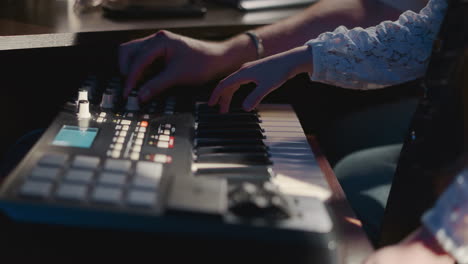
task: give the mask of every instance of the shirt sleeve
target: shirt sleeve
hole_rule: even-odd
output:
[[[468,264],[468,168],[456,177],[454,181],[438,199],[434,207],[429,210],[423,215],[422,220],[424,225],[434,236],[443,248],[456,259],[459,264]]]
[[[314,72],[310,75],[311,80],[348,88],[361,90],[380,88],[409,81],[423,76],[427,66],[432,49],[432,45],[441,25],[447,6],[446,0],[430,0],[426,6],[418,13],[407,11],[402,14],[397,21],[385,21],[376,26],[365,29],[359,27],[350,30],[343,26],[338,27],[335,31],[324,33],[306,43],[310,47],[313,57]]]

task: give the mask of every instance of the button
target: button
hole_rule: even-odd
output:
[[[101,112],[99,115],[99,117],[104,117],[102,118],[106,117],[106,112]]]
[[[137,187],[146,188],[156,188],[159,184],[159,182],[162,176],[163,167],[162,164],[143,161],[137,162],[135,176],[133,180],[133,185]]]
[[[108,171],[127,172],[130,170],[131,166],[131,162],[127,160],[107,159],[104,165],[104,170]]]
[[[159,138],[160,141],[169,141],[170,137],[171,136],[165,135],[160,135]]]
[[[120,202],[122,195],[122,190],[118,188],[109,187],[105,186],[97,186],[93,191],[92,196],[92,200],[99,203],[103,203],[116,204]]]
[[[142,145],[143,143],[143,139],[137,139],[134,141],[134,145]]]
[[[52,180],[52,181],[57,179],[59,174],[60,168],[40,167],[39,166],[34,168],[33,169],[30,174],[30,177],[36,179]]]
[[[98,117],[96,121],[99,123],[101,123],[105,120],[101,117]]]
[[[134,160],[138,160],[140,155],[140,153],[138,152],[132,152],[130,156],[130,159]]]
[[[160,148],[169,148],[169,142],[160,141],[157,143],[157,147]]]
[[[76,168],[95,169],[98,167],[100,161],[99,157],[86,156],[82,155],[77,155],[79,156],[76,156],[72,164],[72,166]]]
[[[151,191],[137,190],[132,190],[128,192],[127,202],[128,204],[134,206],[148,207],[152,207],[155,204],[156,200],[156,192]]]
[[[129,126],[128,125],[124,125],[123,127],[122,125],[122,130],[124,131],[128,131],[129,130]]]
[[[92,171],[84,170],[77,170],[71,169],[73,170],[69,170],[65,175],[65,179],[66,181],[83,183],[86,184],[91,182],[92,181],[93,173]]]
[[[167,155],[161,154],[155,154],[153,158],[154,163],[155,162],[164,163],[171,163],[172,161],[172,157]]]
[[[125,137],[118,137],[116,141],[118,143],[124,143],[125,141]]]
[[[169,129],[173,126],[170,124],[165,124],[164,127],[165,129]]]
[[[170,135],[171,131],[169,129],[165,129],[163,133],[165,134],[163,135]]]
[[[119,135],[121,136],[119,137],[126,137],[127,135],[127,131],[121,131]]]
[[[29,180],[25,182],[24,182],[20,189],[20,194],[24,196],[43,198],[44,198],[48,197],[52,188],[52,183],[48,182],[40,181],[33,181]]]
[[[127,112],[126,117],[130,118],[133,118],[134,114],[132,113],[128,113]]]
[[[140,126],[143,127],[147,127],[148,125],[148,121],[141,121]]]
[[[130,120],[123,120],[119,123],[122,125],[129,125],[133,122]]]
[[[143,119],[149,119],[149,115],[148,114],[144,114],[143,117]]]
[[[139,139],[143,139],[144,138],[144,134],[145,133],[141,132],[137,134],[137,138]]]
[[[71,200],[80,201],[84,201],[86,198],[87,186],[85,185],[78,184],[62,183],[58,188],[56,192],[56,196],[58,199]]]
[[[42,165],[55,166],[59,167],[64,166],[67,159],[68,159],[68,155],[56,153],[48,153],[44,155],[43,155],[39,161],[39,164]]]
[[[113,185],[120,186],[124,185],[126,179],[126,175],[124,173],[108,172],[104,172],[102,173],[101,173],[98,179],[98,183],[101,184],[106,185]]]
[[[113,150],[111,153],[111,157],[116,159],[120,157],[121,150],[120,152],[120,150]]]
[[[143,161],[139,161],[141,162],[137,162],[136,167],[136,172],[135,170],[136,175],[141,176],[152,178],[154,177],[159,178],[161,177],[163,169],[163,166],[160,164],[151,162]]]
[[[142,133],[146,132],[146,127],[140,127],[138,131],[140,132],[144,132]]]
[[[140,145],[135,145],[134,147],[133,145],[132,151],[135,152],[139,152],[137,153],[141,152],[141,150],[142,146]]]
[[[120,125],[116,125],[115,130],[121,130],[122,128],[122,126]]]
[[[122,150],[123,146],[123,144],[122,143],[118,143],[114,145],[111,145],[111,148],[115,150]]]

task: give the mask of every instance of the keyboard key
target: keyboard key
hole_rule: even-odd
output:
[[[259,139],[211,139],[203,138],[201,139],[196,139],[195,138],[194,143],[196,147],[213,146],[230,146],[235,145],[233,146],[240,145],[246,145],[244,144],[253,145],[264,145],[264,144],[263,140]]]
[[[194,152],[198,155],[208,154],[215,153],[241,153],[239,152],[246,153],[266,153],[268,149],[266,146],[256,145],[238,145],[236,146],[222,146],[202,147],[196,148]]]
[[[84,201],[86,198],[87,186],[85,185],[79,184],[75,184],[63,183],[58,187],[55,195],[58,199],[69,200],[80,201]]]
[[[230,153],[226,154],[222,153],[216,153],[214,154],[208,154],[200,155],[196,157],[195,162],[200,163],[232,163],[236,164],[255,165],[268,165],[272,163],[269,159],[268,154],[262,153]]]
[[[55,168],[45,167],[35,166],[37,167],[34,167],[30,174],[30,177],[34,179],[38,179],[49,180],[53,181],[58,179],[59,174],[60,170],[59,168]]]
[[[112,185],[121,186],[125,184],[126,178],[126,174],[122,173],[106,172],[104,172],[99,175],[98,182],[99,184],[108,185]]]
[[[120,203],[122,196],[122,190],[123,189],[104,186],[98,186],[94,188],[92,195],[92,200],[99,203],[116,204]]]
[[[121,172],[125,173],[129,171],[131,167],[131,161],[127,160],[113,159],[107,159],[104,165],[104,170],[108,171],[112,171]]]
[[[100,160],[100,158],[91,156],[77,155],[79,156],[76,156],[72,164],[73,167],[76,168],[80,168],[89,169],[93,170],[97,168],[99,164]]]
[[[29,197],[42,198],[47,198],[49,195],[51,191],[52,187],[52,183],[50,182],[27,180],[28,181],[24,182],[19,191],[20,195]]]
[[[60,167],[64,166],[68,158],[68,155],[64,154],[54,153],[48,153],[44,155],[43,155],[39,161],[40,166],[41,165],[45,165],[50,166]]]
[[[70,169],[65,175],[65,180],[69,182],[74,182],[87,184],[91,182],[93,177],[93,171],[83,170]]]
[[[130,190],[128,194],[127,201],[128,204],[133,206],[142,207],[153,207],[156,201],[156,192],[154,191],[134,190]]]
[[[195,133],[195,137],[198,138],[229,138],[233,139],[238,138],[245,138],[262,139],[265,137],[264,136],[261,130],[252,130],[248,129],[244,130],[237,129],[239,130],[232,129],[234,130],[218,130],[212,129],[214,130],[199,130]]]

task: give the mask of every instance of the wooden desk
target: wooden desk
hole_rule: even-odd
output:
[[[354,264],[361,264],[366,257],[373,252],[374,249],[363,230],[360,222],[355,215],[346,199],[344,192],[339,183],[331,167],[326,158],[321,151],[318,142],[314,136],[309,135],[308,138],[309,143],[314,153],[318,163],[326,178],[333,192],[330,200],[329,205],[336,217],[336,224],[339,250],[342,255],[341,263]]]
[[[166,29],[186,35],[209,39],[222,39],[253,27],[269,24],[298,13],[304,8],[302,7],[269,10],[245,13],[229,7],[213,3],[206,4],[208,11],[204,17],[188,17],[162,18],[134,20],[114,20],[104,17],[100,9],[94,9],[85,13],[74,13],[73,8],[73,0],[16,0],[14,1],[0,1],[0,50],[25,48],[60,47],[79,45],[85,43],[101,43],[105,41],[113,41],[120,40],[122,35],[129,36],[129,32],[133,32],[133,36],[146,35],[161,29]],[[107,32],[103,37],[102,32]]]

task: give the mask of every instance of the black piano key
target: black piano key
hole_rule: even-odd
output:
[[[261,130],[260,124],[256,123],[233,123],[217,122],[215,123],[201,123],[197,125],[197,130],[226,130],[235,129],[239,130],[250,129],[256,129]]]
[[[215,153],[267,153],[268,149],[268,147],[260,145],[237,145],[233,146],[219,146],[203,147],[195,148],[194,153],[198,155],[208,154]]]
[[[195,162],[200,163],[231,163],[249,165],[268,165],[272,163],[269,159],[268,154],[262,153],[231,153],[227,154],[221,153],[216,153],[214,154],[209,154],[199,155],[195,157]]]
[[[200,113],[219,113],[219,107],[218,105],[214,106],[209,106],[208,104],[204,103],[199,103],[201,104],[197,104],[195,112]],[[231,106],[228,112],[231,113],[256,113],[257,111],[255,109],[249,112],[247,112],[240,107]]]
[[[257,116],[253,115],[213,115],[209,116],[200,116],[196,117],[196,122],[199,123],[212,123],[216,122],[241,123],[259,123],[261,122]]]
[[[199,139],[195,139],[194,142],[194,146],[198,148],[198,147],[219,146],[226,146],[245,145],[245,144],[252,145],[256,145],[263,146],[265,145],[262,139],[241,139],[243,138],[235,139],[219,139],[205,138],[201,138]]]
[[[196,139],[197,138],[245,138],[264,139],[265,137],[262,132],[261,130],[197,130],[195,134]]]

